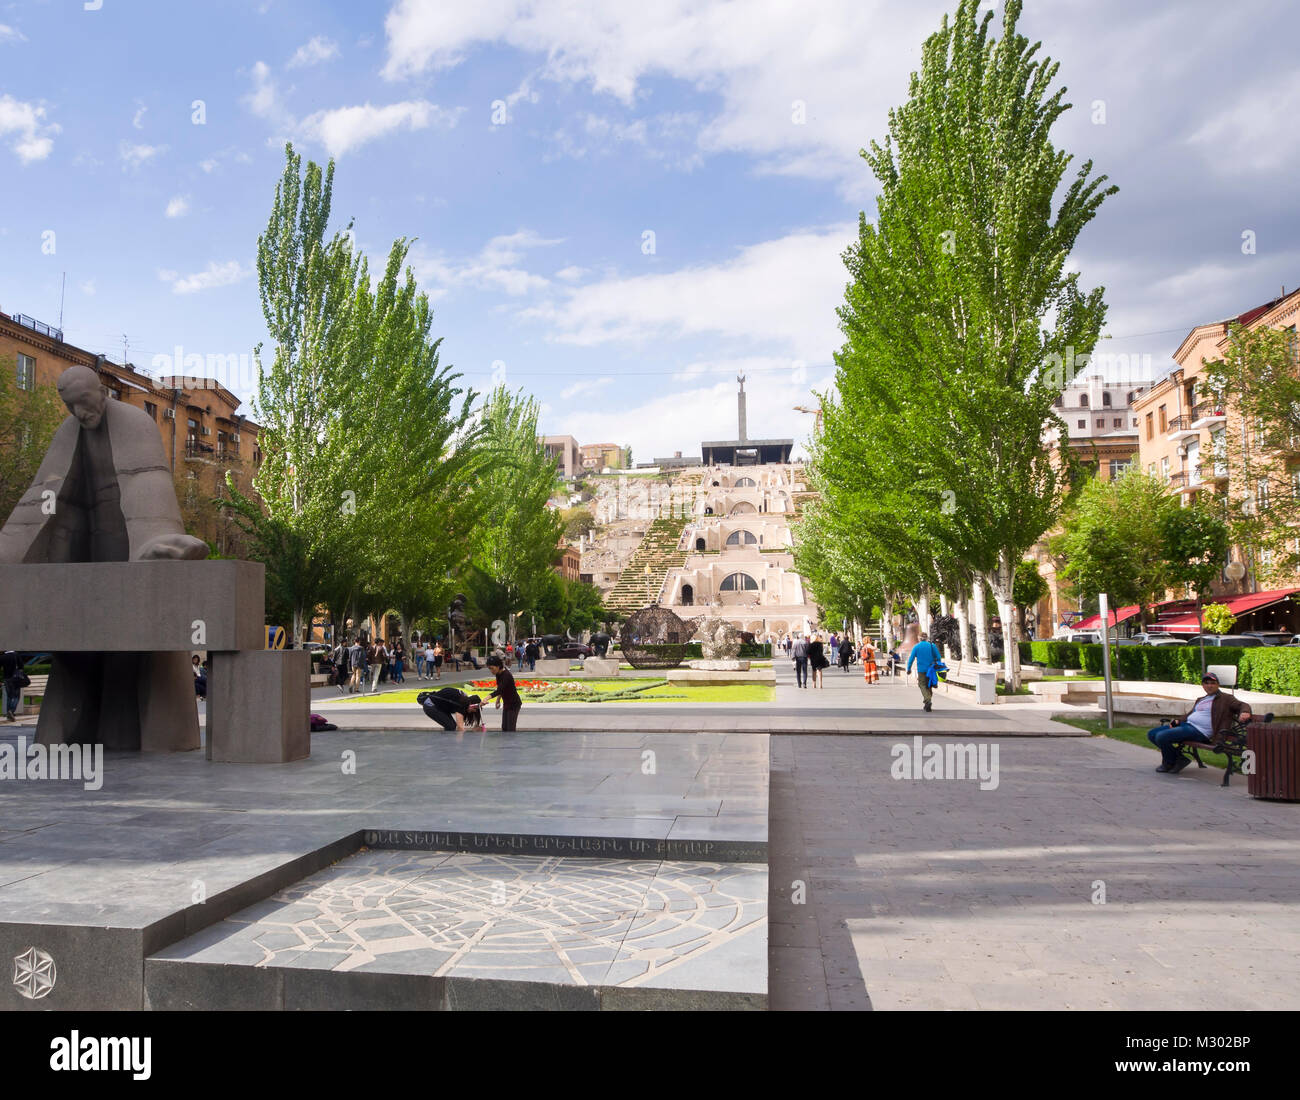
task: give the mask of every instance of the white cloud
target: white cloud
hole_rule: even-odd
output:
[[[253,114],[270,122],[281,129],[292,128],[293,119],[281,101],[277,85],[271,75],[269,67],[263,61],[257,61],[251,69],[252,89],[244,99]]]
[[[588,271],[585,268],[574,265],[570,265],[555,272],[555,277],[565,281],[575,281],[583,276]]]
[[[142,166],[152,160],[166,150],[166,146],[154,146],[146,144],[133,144],[122,140],[119,145],[119,157],[126,169],[137,170]]]
[[[87,296],[94,296],[97,292],[94,278],[79,282],[79,288],[82,293]]]
[[[397,130],[420,130],[432,126],[454,127],[463,108],[448,110],[424,100],[415,100],[374,107],[370,104],[319,111],[303,119],[297,130],[305,139],[318,141],[332,157],[340,157],[364,144]]]
[[[208,158],[201,161],[199,165],[202,171],[209,174],[218,167],[218,161],[212,158]]]
[[[433,126],[453,127],[465,108],[445,109],[425,100],[413,100],[379,106],[367,104],[320,110],[298,121],[284,104],[269,67],[259,60],[251,69],[252,89],[243,100],[254,114],[270,122],[277,130],[269,144],[278,145],[291,136],[298,140],[320,143],[329,155],[337,158],[369,142],[398,130],[417,131]]]
[[[711,334],[782,349],[810,364],[829,362],[832,353],[842,342],[834,312],[849,279],[840,255],[856,234],[856,226],[847,224],[800,232],[747,247],[731,260],[669,272],[612,278],[563,291],[558,298],[524,311],[522,315],[549,324],[554,341],[590,346],[610,342],[630,342]],[[659,256],[670,244],[667,238],[659,238]]]
[[[450,5],[434,0],[398,0],[385,20],[389,51],[383,75],[397,79],[456,66],[479,44],[498,43],[545,56],[544,77],[588,86],[632,106],[648,79],[668,75],[720,99],[719,114],[694,135],[702,151],[745,151],[762,157],[767,170],[854,180],[863,173],[856,152],[883,125],[887,109],[905,93],[907,73],[918,64],[920,45],[951,5],[943,0],[903,6],[883,0],[706,0],[664,0],[660,3],[596,7],[559,0],[497,0],[470,5]],[[803,122],[793,121],[795,101],[805,104]]]
[[[615,380],[611,377],[602,377],[594,379],[580,381],[572,384],[561,391],[561,399],[568,400],[583,394],[593,394],[607,387]]]
[[[132,120],[132,126],[137,129],[143,129],[143,118],[148,109],[146,105],[140,104],[137,100],[137,109]]]
[[[166,218],[175,218],[183,216],[188,213],[190,208],[187,196],[178,196],[174,197],[168,202],[165,213]]]
[[[7,25],[0,24],[0,43],[9,42],[14,42],[14,43],[26,41],[26,37],[17,29]]]
[[[61,132],[60,125],[47,122],[45,108],[35,103],[20,101],[7,94],[0,97],[0,138],[14,136],[11,147],[23,164],[45,159],[53,151],[53,136]]]
[[[340,51],[337,43],[323,36],[317,35],[298,48],[287,64],[288,68],[302,67],[324,62],[339,56]]]
[[[443,293],[454,287],[470,286],[478,289],[504,293],[509,296],[516,297],[544,289],[551,285],[546,277],[528,272],[521,265],[527,250],[563,243],[561,239],[545,239],[534,231],[525,229],[492,238],[476,256],[462,261],[452,261],[441,255],[428,255],[417,245],[412,253],[411,266],[418,280],[441,289]]]
[[[243,265],[237,259],[222,263],[213,261],[201,272],[182,276],[174,270],[159,270],[158,275],[161,280],[172,284],[172,292],[178,294],[188,294],[209,289],[233,284],[247,277],[252,273],[252,269]]]

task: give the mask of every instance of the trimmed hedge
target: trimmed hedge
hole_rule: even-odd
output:
[[[770,643],[741,644],[738,655],[738,659],[770,659],[772,655]],[[696,642],[685,643],[685,650],[684,659],[702,659],[702,643]],[[640,647],[650,652],[669,651],[675,648],[667,645],[659,645],[645,644]]]
[[[1255,691],[1300,696],[1300,646],[1289,647],[1260,647],[1243,650],[1243,656],[1239,665],[1239,679],[1243,688]]]
[[[1292,647],[1206,647],[1206,664],[1238,665],[1238,687],[1247,690],[1300,696],[1300,646]],[[1177,682],[1199,684],[1201,676],[1200,645],[1172,646],[1111,646],[1112,675],[1117,679]],[[1019,642],[1021,661],[1101,676],[1103,670],[1103,649],[1102,645],[1057,641]]]

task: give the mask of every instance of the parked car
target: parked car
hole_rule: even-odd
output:
[[[324,643],[310,642],[301,647],[311,653],[326,653],[330,652],[332,647]]]
[[[1265,645],[1262,639],[1253,636],[1241,635],[1213,635],[1207,634],[1194,636],[1188,640],[1188,645],[1200,645],[1202,640],[1206,646],[1231,647],[1261,647]]]
[[[591,646],[581,642],[571,641],[561,643],[555,648],[554,655],[556,659],[573,659],[591,657],[594,652]]]
[[[1067,640],[1071,642],[1086,644],[1101,644],[1101,637],[1100,632],[1086,631],[1073,631],[1069,633]]]
[[[1300,646],[1300,633],[1295,635],[1291,636],[1290,641],[1286,645],[1296,646]]]
[[[1118,645],[1150,645],[1157,646],[1186,644],[1184,639],[1161,633],[1142,632],[1119,640]]]
[[[1266,646],[1279,646],[1288,644],[1293,635],[1286,631],[1242,631],[1242,637],[1256,637],[1261,639]]]

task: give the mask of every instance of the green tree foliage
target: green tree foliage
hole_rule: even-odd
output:
[[[1039,572],[1037,563],[1031,560],[1024,560],[1017,565],[1013,589],[1013,601],[1018,611],[1021,633],[1025,633],[1027,611],[1035,607],[1049,593],[1048,585]]]
[[[905,105],[889,113],[889,137],[862,153],[881,185],[874,224],[861,215],[857,242],[844,255],[851,278],[839,316],[847,341],[837,357],[836,396],[822,394],[823,430],[813,449],[818,485],[886,591],[919,592],[931,584],[955,594],[983,574],[992,587],[1003,623],[1010,624],[1015,567],[1026,551],[1056,519],[1071,490],[1071,468],[1053,460],[1040,441],[1045,423],[1066,430],[1052,406],[1065,380],[1061,366],[1091,352],[1105,316],[1101,289],[1083,291],[1078,272],[1066,268],[1077,237],[1109,193],[1087,162],[1065,183],[1071,156],[1050,143],[1050,129],[1067,109],[1063,88],[1051,90],[1058,68],[1015,30],[1022,4],[1008,0],[1000,40],[990,35],[991,13],[979,20],[976,0],[962,0],[955,18],[927,40]],[[1018,682],[1018,648],[1006,645],[1008,680]]]
[[[1171,581],[1163,540],[1165,516],[1180,509],[1178,500],[1167,492],[1164,484],[1133,466],[1112,482],[1095,479],[1088,481],[1063,518],[1063,532],[1053,540],[1052,551],[1063,563],[1058,575],[1080,606],[1096,608],[1098,594],[1105,591],[1113,608],[1136,604],[1142,607],[1141,621],[1145,625],[1149,609],[1161,600]]]
[[[1201,502],[1196,502],[1186,507],[1176,508],[1162,517],[1161,530],[1170,580],[1176,585],[1185,586],[1195,595],[1200,634],[1204,632],[1202,610],[1204,598],[1209,594],[1212,582],[1223,568],[1230,543],[1230,537],[1227,525],[1211,507]],[[1205,666],[1204,645],[1201,649],[1202,671]]]
[[[547,506],[556,478],[557,460],[548,457],[537,439],[537,402],[499,387],[490,394],[481,412],[481,443],[484,456],[475,481],[475,511],[482,517],[471,539],[472,559],[465,573],[465,583],[477,617],[486,622],[512,622],[515,614],[530,610],[550,597],[552,567],[563,525],[557,512]]]
[[[7,518],[31,483],[58,427],[66,416],[67,411],[53,385],[40,385],[28,390],[18,389],[16,358],[0,359],[0,522]]]
[[[1223,455],[1202,455],[1201,462],[1226,461],[1230,472],[1230,492],[1221,496],[1222,514],[1229,525],[1232,541],[1245,551],[1258,581],[1267,585],[1300,573],[1300,553],[1296,541],[1296,527],[1300,522],[1300,349],[1295,332],[1262,327],[1249,329],[1234,323],[1229,326],[1227,351],[1221,360],[1205,362],[1207,400],[1222,403],[1234,413],[1222,435]]]
[[[1227,605],[1217,603],[1206,605],[1202,611],[1202,620],[1206,631],[1213,634],[1225,634],[1230,633],[1238,618],[1231,612]]]

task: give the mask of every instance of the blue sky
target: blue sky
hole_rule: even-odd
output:
[[[829,381],[844,274],[838,257],[875,192],[857,148],[885,133],[887,108],[902,101],[923,40],[950,6],[934,2],[671,0],[650,5],[502,0],[336,4],[257,0],[220,3],[38,1],[0,5],[0,309],[57,322],[62,273],[68,273],[63,325],[68,341],[121,358],[148,368],[158,354],[247,354],[264,335],[254,269],[256,235],[264,228],[286,138],[311,159],[337,158],[334,210],[377,266],[395,236],[417,237],[412,266],[433,299],[444,356],[479,390],[499,376],[543,402],[543,430],[589,442],[630,443],[639,462],[733,433],[735,373],[748,373],[750,435],[805,437],[809,419],[791,410]],[[1121,186],[1084,237],[1075,258],[1087,286],[1106,285],[1113,352],[1149,357],[1157,373],[1191,325],[1237,313],[1300,282],[1300,227],[1295,207],[1300,71],[1294,63],[1294,8],[1281,0],[1157,5],[1038,0],[1020,27],[1059,63],[1075,109],[1058,125],[1057,140]],[[252,379],[230,379],[244,396]]]

